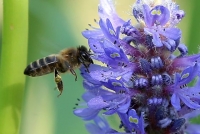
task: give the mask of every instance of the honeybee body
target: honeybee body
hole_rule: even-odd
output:
[[[31,63],[27,66],[24,72],[25,75],[28,75],[33,77],[40,76],[50,73],[54,72],[55,67],[60,73],[64,73],[68,71],[72,71],[72,69],[76,69],[77,68],[81,65],[81,61],[79,59],[80,52],[79,50],[74,48],[69,48],[71,49],[65,49],[63,50],[58,54],[49,55],[49,56],[42,58]],[[85,64],[87,67],[88,63],[89,65],[91,61]]]
[[[74,69],[80,66],[81,65],[77,64],[75,65],[70,63],[64,59],[59,55],[53,54],[55,55],[50,55],[48,56],[33,62],[28,65],[24,72],[24,74],[28,75],[33,77],[40,76],[54,72],[55,67],[60,73],[64,73],[68,71],[70,67]]]
[[[90,71],[88,69],[90,64],[93,64],[93,60],[90,57],[91,54],[89,52],[86,47],[82,46],[81,46],[77,48],[71,48],[62,50],[59,54],[53,54],[35,61],[31,63],[25,68],[24,73],[26,75],[34,77],[39,76],[40,76],[51,73],[55,71],[56,73],[55,78],[59,78],[60,79],[59,82],[55,81],[60,92],[63,85],[62,84],[62,80],[59,74],[60,73],[64,73],[69,71],[75,76],[75,80],[77,80],[77,76],[75,71],[73,70],[75,69],[79,67],[82,63],[88,72]],[[60,86],[60,90],[59,88]]]

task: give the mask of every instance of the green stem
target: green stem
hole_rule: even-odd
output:
[[[23,75],[23,71],[26,65],[27,58],[28,26],[28,0],[4,0],[3,3],[3,35],[1,52],[0,63],[0,101],[0,134],[15,134],[19,132],[20,121],[21,119],[21,114],[23,93],[25,82],[25,76]]]
[[[189,52],[191,53],[189,54],[195,54],[199,52],[199,45],[200,39],[198,35],[199,35],[200,28],[199,25],[200,20],[198,16],[197,18],[197,13],[199,10],[200,1],[198,0],[194,0],[192,4],[192,7],[194,8],[190,8],[191,12],[191,22],[189,30],[190,29],[188,32],[189,32],[188,36],[189,35],[188,37],[189,39],[187,43]]]

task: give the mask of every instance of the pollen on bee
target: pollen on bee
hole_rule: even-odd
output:
[[[57,75],[55,78],[55,82],[58,83],[61,81],[62,81],[62,79],[60,75]]]

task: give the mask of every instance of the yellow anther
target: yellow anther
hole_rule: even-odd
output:
[[[109,29],[109,31],[111,35],[115,35],[115,32],[111,29]]]
[[[113,58],[119,57],[121,56],[117,53],[113,53],[109,55]]]
[[[117,82],[112,82],[112,85],[115,86],[120,86],[121,88],[122,84]]]
[[[150,14],[155,15],[161,15],[161,11],[159,10],[154,10],[150,12],[152,13]]]
[[[133,123],[138,124],[138,119],[137,118],[133,118],[131,115],[129,118],[129,122]]]

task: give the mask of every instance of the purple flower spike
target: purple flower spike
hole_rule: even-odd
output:
[[[179,6],[171,0],[137,0],[133,6],[132,12],[138,24],[132,24],[130,19],[126,21],[120,18],[117,14],[112,0],[101,0],[98,7],[99,19],[99,27],[88,30],[82,32],[83,36],[88,40],[88,44],[92,54],[90,56],[95,62],[88,67],[89,73],[84,66],[81,66],[80,71],[83,78],[83,85],[85,92],[82,96],[84,105],[80,108],[74,109],[74,114],[86,121],[91,121],[85,125],[87,129],[91,134],[151,134],[155,133],[162,134],[181,134],[185,133],[192,134],[200,134],[200,125],[195,124],[191,124],[189,120],[200,115],[200,54],[188,55],[188,50],[186,45],[182,44],[181,39],[182,34],[180,29],[177,28],[177,24],[182,20],[185,15],[184,11],[179,9]],[[119,131],[111,128],[105,118],[102,118],[102,115],[106,116],[115,115],[120,119],[114,123],[121,129]],[[96,63],[101,63],[100,65]]]

